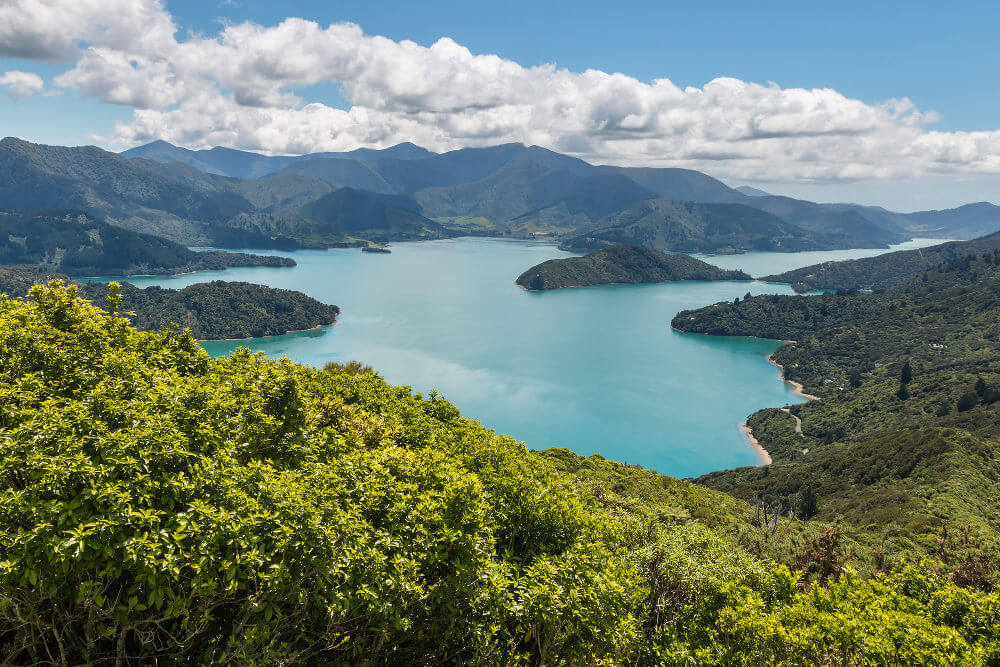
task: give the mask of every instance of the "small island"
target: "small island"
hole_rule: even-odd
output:
[[[582,286],[614,284],[640,284],[687,280],[752,280],[751,276],[740,270],[725,270],[684,254],[668,254],[637,245],[618,244],[592,252],[584,256],[546,261],[531,268],[520,275],[515,282],[524,289],[532,291]]]
[[[388,247],[384,246],[374,245],[369,245],[361,248],[361,251],[367,253],[375,253],[388,254],[392,252]]]

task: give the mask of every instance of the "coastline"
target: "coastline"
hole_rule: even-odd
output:
[[[756,452],[760,458],[763,466],[771,465],[773,461],[769,453],[760,445],[758,440],[754,437],[751,429],[745,420],[741,425],[742,430],[748,439],[750,445]]]
[[[780,370],[783,381],[793,386],[793,393],[808,400],[819,400],[820,397],[810,394],[804,392],[804,387],[801,383],[785,378],[783,366],[776,362],[773,358],[773,354],[767,356],[768,361]]]
[[[290,330],[280,334],[274,334],[267,336],[254,337],[234,338],[206,339],[195,339],[198,343],[205,342],[231,342],[251,340],[255,340],[263,338],[271,338],[288,334],[312,331],[336,324],[339,318],[339,317],[326,324],[319,324],[305,329],[297,330]]]

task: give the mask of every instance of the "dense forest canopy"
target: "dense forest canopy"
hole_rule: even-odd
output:
[[[592,252],[583,257],[572,257],[545,261],[525,271],[514,282],[528,290],[541,290],[588,285],[654,283],[684,280],[751,280],[750,276],[742,271],[725,270],[684,254],[667,254],[641,246],[621,244]]]
[[[867,577],[847,566],[835,525],[777,517],[724,494],[628,466],[557,450],[536,454],[464,417],[439,395],[420,396],[351,364],[319,370],[242,351],[215,360],[181,332],[145,333],[77,298],[73,287],[33,287],[30,300],[0,299],[0,567],[0,651],[8,662],[304,662],[572,664],[700,664],[832,663],[983,664],[1000,658],[1000,601],[997,594],[958,585],[957,568],[944,562],[873,561]],[[775,561],[788,546],[788,564]]]
[[[22,212],[0,210],[0,264],[21,264],[38,265],[49,270],[77,276],[111,276],[145,274],[176,274],[202,270],[216,270],[239,266],[295,266],[295,261],[289,258],[217,251],[196,252],[166,239],[113,226],[81,212],[61,210]]]
[[[996,567],[996,545],[1000,530],[1000,465],[997,436],[1000,431],[1000,369],[997,352],[1000,341],[1000,250],[955,257],[891,289],[875,294],[844,293],[809,296],[758,296],[679,313],[672,323],[678,330],[727,335],[753,335],[797,341],[780,348],[773,356],[788,377],[823,400],[756,413],[747,422],[777,464],[765,470],[743,469],[713,473],[698,481],[745,498],[765,498],[791,509],[806,490],[816,498],[815,512],[822,518],[891,527],[896,539],[933,548],[945,526],[961,526],[969,539],[990,545],[978,566],[984,571]]]
[[[179,290],[156,287],[139,288],[127,283],[118,286],[119,309],[139,330],[164,330],[176,327],[190,330],[193,337],[202,340],[255,338],[309,329],[334,323],[340,311],[336,306],[324,304],[299,292],[240,282],[212,281],[192,285]],[[56,279],[72,282],[67,276],[46,271],[37,267],[0,267],[0,293],[13,297],[26,296],[32,286]],[[83,283],[76,286],[78,295],[102,307],[108,305],[109,287],[102,283]]]

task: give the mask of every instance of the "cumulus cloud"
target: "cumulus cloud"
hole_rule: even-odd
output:
[[[40,92],[44,89],[44,83],[40,76],[33,73],[13,70],[5,72],[0,78],[0,85],[5,88],[7,96],[14,100],[18,101],[24,99]]]
[[[699,87],[679,87],[666,78],[645,82],[623,74],[595,71],[573,72],[550,65],[527,67],[495,55],[479,55],[446,37],[428,47],[366,34],[355,24],[322,25],[293,17],[271,27],[248,23],[224,26],[217,35],[177,39],[174,21],[159,0],[102,0],[67,0],[5,0],[25,9],[13,25],[0,8],[0,52],[43,58],[71,57],[74,66],[54,80],[56,85],[112,103],[135,107],[131,121],[119,123],[107,141],[124,146],[159,138],[192,147],[219,145],[278,153],[339,150],[412,141],[434,150],[516,141],[549,147],[599,163],[702,168],[718,176],[753,180],[817,182],[907,177],[930,173],[1000,173],[1000,132],[938,132],[927,129],[937,116],[919,110],[906,98],[871,105],[829,89],[787,89],[724,77]],[[345,111],[309,99],[309,86],[328,82],[338,83],[352,106]]]
[[[72,57],[75,49],[82,41],[122,50],[142,50],[162,53],[174,43],[173,36],[176,29],[171,18],[159,0],[0,0],[0,54],[10,56],[48,61],[58,61]]]

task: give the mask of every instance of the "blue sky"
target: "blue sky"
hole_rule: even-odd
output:
[[[527,68],[548,62],[577,73],[589,69],[623,73],[644,83],[666,77],[679,87],[701,87],[719,76],[787,88],[831,88],[844,97],[876,106],[892,98],[909,98],[920,112],[937,112],[939,119],[922,124],[925,130],[953,133],[996,131],[1000,126],[1000,51],[994,46],[1000,23],[1000,2],[965,2],[954,6],[929,2],[763,2],[508,2],[504,3],[343,1],[293,0],[281,3],[239,0],[222,3],[173,0],[165,4],[182,42],[192,36],[216,36],[225,25],[250,21],[268,28],[291,16],[327,24],[347,22],[359,23],[365,34],[383,36],[395,42],[410,39],[427,48],[441,38],[450,38],[476,55],[493,53]],[[938,165],[877,178],[842,176],[865,171],[845,169],[831,177],[816,169],[808,178],[796,178],[793,169],[775,170],[772,176],[718,162],[679,164],[717,173],[728,182],[743,180],[816,199],[854,199],[909,208],[979,199],[1000,200],[1000,181],[979,155],[980,167],[944,175]],[[102,95],[69,85],[61,94],[49,97],[39,94],[17,101],[0,97],[0,120],[4,133],[47,143],[112,145],[115,123],[131,124],[136,105],[100,102]],[[300,103],[317,102],[347,110],[353,105],[336,81],[285,85],[284,90],[299,95]],[[52,91],[51,79],[74,66],[72,59],[52,63],[13,57],[0,57],[0,71],[17,70],[38,73]],[[596,151],[581,156],[595,161],[628,162],[631,154]],[[469,143],[470,139],[451,137],[442,146]],[[259,147],[283,153],[288,143]],[[823,153],[803,151],[821,162]]]

